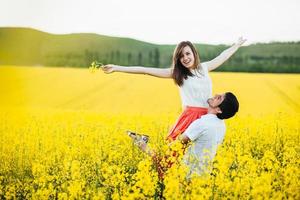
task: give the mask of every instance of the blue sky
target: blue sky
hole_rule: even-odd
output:
[[[81,1],[71,0],[0,0],[0,26],[14,26],[29,27],[52,33],[61,34],[79,32],[87,32],[115,36],[128,37],[159,44],[175,44],[183,40],[189,40],[193,42],[216,44],[229,44],[234,43],[239,36],[243,36],[248,39],[248,43],[278,41],[300,41],[300,0],[246,0],[228,0],[224,1],[218,0],[151,0],[147,1],[139,0],[85,0]]]

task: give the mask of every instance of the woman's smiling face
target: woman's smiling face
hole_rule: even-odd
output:
[[[194,64],[195,60],[194,54],[192,50],[189,46],[185,46],[182,50],[182,51],[180,59],[181,64],[185,67],[189,69],[193,69],[194,68]]]

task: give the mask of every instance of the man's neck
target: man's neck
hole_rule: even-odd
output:
[[[209,107],[208,106],[208,110],[207,114],[212,114],[216,115],[217,113],[216,109]]]

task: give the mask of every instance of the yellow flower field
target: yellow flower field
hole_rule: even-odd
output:
[[[150,135],[150,145],[159,152],[164,152],[168,149],[164,139],[169,129],[173,124],[181,111],[180,99],[177,88],[171,79],[161,79],[149,76],[115,73],[108,75],[98,71],[90,73],[88,69],[62,68],[0,66],[0,75],[0,199],[211,199],[300,199],[300,75],[282,74],[214,73],[210,74],[213,81],[214,94],[232,90],[240,100],[240,110],[234,118],[226,121],[227,129],[224,142],[218,149],[211,171],[206,175],[186,180],[184,167],[179,162],[169,169],[163,182],[159,180],[151,159],[136,148],[126,134],[126,129]]]

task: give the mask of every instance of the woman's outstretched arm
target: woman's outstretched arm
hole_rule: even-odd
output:
[[[172,69],[170,68],[163,68],[165,69],[157,68],[153,68],[136,66],[128,67],[115,65],[109,64],[102,67],[102,69],[105,73],[120,72],[130,73],[137,74],[145,74],[157,77],[164,78],[171,78],[172,76]]]
[[[236,43],[227,49],[223,51],[220,55],[212,60],[204,63],[207,65],[208,69],[208,71],[211,71],[219,67],[220,66],[232,56],[242,45],[242,44],[247,40],[241,37],[240,37]]]

